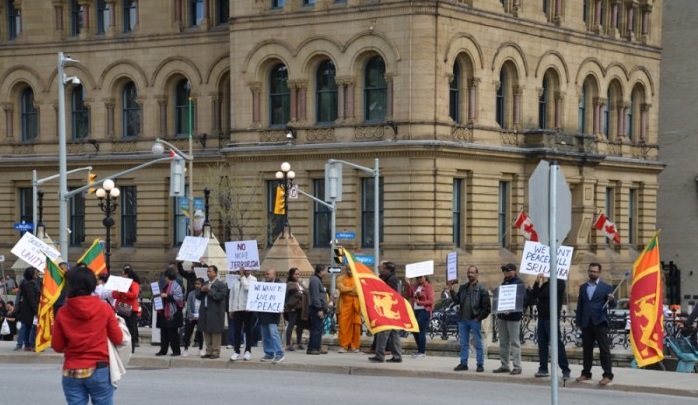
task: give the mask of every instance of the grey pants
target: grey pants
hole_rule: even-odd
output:
[[[389,340],[391,345],[387,348],[392,352],[392,356],[397,359],[402,359],[401,348],[401,343],[400,338],[397,331],[393,329],[384,331],[377,334],[376,345],[376,357],[380,359],[384,359],[385,353],[386,344]]]
[[[498,319],[499,344],[501,365],[505,368],[509,368],[510,352],[511,350],[512,361],[514,369],[521,368],[521,356],[520,333],[520,321],[509,321]]]

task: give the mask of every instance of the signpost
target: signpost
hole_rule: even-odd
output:
[[[22,222],[16,223],[13,225],[14,229],[19,231],[22,232],[32,231],[34,228],[34,224],[32,223],[27,223],[24,221],[20,221]]]
[[[356,238],[356,236],[355,232],[351,231],[344,231],[342,232],[336,232],[335,237],[336,239],[351,240]]]

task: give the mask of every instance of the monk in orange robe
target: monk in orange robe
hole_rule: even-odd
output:
[[[360,306],[358,296],[351,270],[348,266],[344,269],[345,273],[337,278],[337,287],[340,293],[339,297],[338,314],[338,339],[340,348],[338,353],[359,352],[360,344],[361,325]]]

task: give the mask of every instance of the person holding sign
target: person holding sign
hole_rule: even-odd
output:
[[[234,349],[235,353],[230,357],[231,362],[240,359],[240,351],[242,340],[243,326],[245,335],[245,351],[243,356],[243,360],[248,361],[252,358],[251,350],[253,339],[253,326],[255,318],[254,313],[247,310],[247,303],[250,285],[257,281],[256,277],[252,276],[250,271],[240,268],[240,276],[233,281],[230,291],[229,300],[229,315],[232,319],[234,323],[235,334],[234,339]]]
[[[137,322],[137,318],[139,317],[141,312],[138,298],[140,291],[140,279],[130,264],[125,264],[123,267],[123,276],[133,280],[127,292],[112,291],[112,297],[115,301],[114,304],[115,308],[124,307],[131,307],[131,312],[128,316],[122,315],[125,321],[130,334],[131,335],[132,353],[135,352],[135,348],[139,341]]]
[[[337,321],[338,327],[338,333],[339,353],[348,353],[346,352],[358,353],[360,346],[361,324],[361,317],[359,300],[350,266],[346,266],[344,270],[345,273],[337,278],[337,287],[340,293],[338,307],[338,317]]]
[[[308,290],[300,281],[300,274],[298,268],[294,267],[289,269],[287,280],[287,285],[285,301],[285,317],[287,317],[286,340],[286,347],[288,351],[295,351],[292,341],[292,335],[295,326],[297,346],[299,350],[306,350],[302,343],[303,330],[308,322],[308,307],[309,303],[308,294]]]
[[[537,331],[539,358],[539,368],[534,377],[549,377],[548,365],[549,343],[551,338],[550,333],[550,291],[549,280],[543,281],[544,276],[541,272],[537,277],[532,289],[532,298],[537,301],[537,310],[538,320]],[[558,364],[562,371],[564,381],[569,380],[571,372],[563,341],[558,326]],[[557,279],[557,309],[556,319],[559,319],[561,308],[565,290],[565,280]]]
[[[207,268],[207,280],[199,290],[196,290],[196,299],[201,301],[199,309],[199,317],[197,325],[197,330],[203,331],[205,346],[205,354],[201,355],[201,358],[212,359],[216,359],[220,357],[221,342],[225,319],[225,300],[227,293],[227,287],[226,283],[218,279],[218,269],[214,264]]]
[[[261,332],[263,350],[265,354],[260,361],[265,362],[271,362],[275,364],[281,363],[285,359],[284,352],[282,348],[278,325],[280,321],[280,312],[256,312],[259,321]],[[266,269],[264,275],[264,281],[268,283],[282,283],[276,276],[275,270],[271,269]]]
[[[179,328],[183,326],[183,317],[182,310],[184,306],[184,292],[181,286],[176,280],[177,275],[174,269],[168,268],[165,272],[166,284],[162,290],[160,295],[163,301],[163,310],[157,312],[157,325],[161,330],[161,338],[160,351],[156,353],[156,356],[163,356],[167,354],[168,344],[172,351],[171,356],[181,356]]]
[[[406,277],[405,281],[407,292],[407,296],[413,306],[414,312],[419,328],[419,332],[412,332],[417,346],[417,352],[412,356],[416,358],[421,358],[425,357],[426,347],[426,334],[433,307],[434,299],[434,292],[433,288],[429,282],[427,276],[420,276],[416,278],[416,285],[410,284],[410,279]]]
[[[493,373],[503,373],[508,372],[512,375],[517,375],[522,373],[521,360],[520,326],[523,315],[522,311],[510,311],[497,313],[498,324],[500,356],[501,366],[497,369],[493,370]],[[517,268],[512,262],[500,267],[504,275],[502,286],[511,285],[517,285],[517,289],[521,288],[525,289],[523,281],[517,277]],[[528,306],[528,301],[524,294],[524,308]],[[509,369],[510,356],[513,364],[513,369]]]

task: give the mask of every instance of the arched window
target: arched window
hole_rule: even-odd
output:
[[[71,98],[71,120],[72,140],[80,140],[86,138],[89,132],[89,111],[85,103],[85,96],[84,87],[81,85],[77,85],[72,87]]]
[[[503,129],[506,125],[505,95],[505,89],[508,84],[506,75],[503,68],[500,72],[500,76],[499,85],[496,92],[496,121]]]
[[[364,73],[364,120],[368,122],[376,122],[384,119],[387,111],[387,83],[385,77],[385,63],[381,57],[373,57],[366,65]]]
[[[457,60],[453,67],[453,77],[450,84],[449,91],[449,115],[454,122],[461,123],[461,95],[460,91],[461,77],[461,69]]]
[[[35,140],[38,135],[38,112],[34,105],[34,94],[32,88],[26,88],[21,94],[20,98],[21,110],[21,140],[24,142],[30,142]]]
[[[124,87],[122,91],[122,133],[123,138],[134,138],[140,136],[141,126],[141,113],[140,106],[137,100],[137,88],[133,82],[128,82]]]
[[[581,92],[581,97],[579,98],[578,111],[578,129],[581,134],[585,134],[587,128],[586,124],[587,98],[587,85],[586,80],[582,87]]]
[[[288,70],[286,66],[282,64],[278,64],[271,70],[270,77],[270,91],[269,95],[270,115],[270,126],[284,126],[290,121],[290,91],[288,87]]]
[[[607,134],[608,138],[613,140],[619,136],[624,135],[623,130],[625,126],[625,116],[623,116],[622,89],[618,80],[612,80],[609,85],[608,92],[608,103],[609,107],[608,118],[608,129]]]
[[[547,129],[547,116],[548,102],[549,100],[548,95],[549,91],[548,84],[548,78],[547,74],[543,77],[541,93],[538,102],[539,104],[539,129]]]
[[[647,110],[643,111],[643,105],[645,102],[645,94],[643,86],[640,84],[635,84],[631,93],[630,104],[628,108],[628,131],[627,129],[628,138],[635,141],[642,140],[646,140]]]
[[[193,132],[194,124],[194,106],[190,99],[191,97],[191,86],[188,79],[182,79],[175,85],[175,134],[178,135],[189,134]]]
[[[627,131],[626,131],[628,139],[633,140],[634,138],[634,124],[633,120],[634,106],[634,99],[635,93],[633,90],[630,97],[630,102],[626,112],[627,116],[626,119]]]
[[[316,75],[316,119],[318,123],[332,123],[337,119],[338,107],[338,91],[335,78],[336,74],[336,69],[333,61],[327,60],[319,65]]]
[[[514,92],[517,81],[516,69],[512,62],[506,61],[500,69],[499,82],[496,92],[495,119],[502,129],[509,129],[518,123],[519,116],[515,116],[515,104],[516,102]]]

